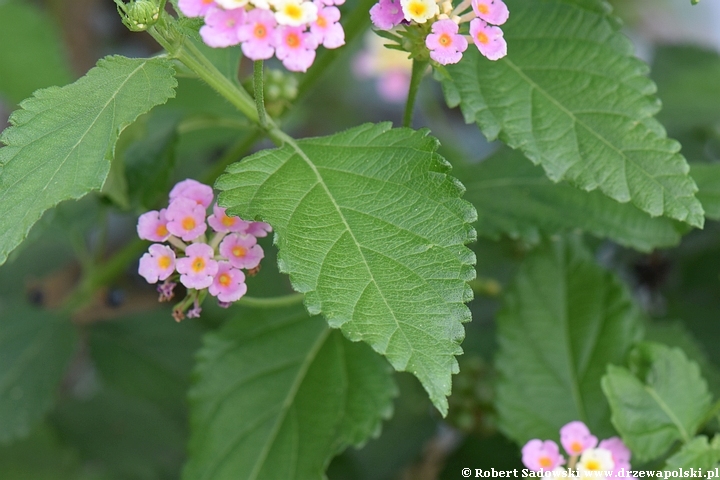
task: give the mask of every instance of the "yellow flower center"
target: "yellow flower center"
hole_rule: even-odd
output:
[[[450,35],[446,33],[442,33],[444,34],[441,34],[438,40],[438,42],[441,46],[446,47],[451,45],[452,43],[452,39]]]
[[[539,465],[543,468],[547,468],[551,466],[552,464],[552,462],[550,458],[546,456],[542,456],[539,460]]]
[[[600,470],[601,466],[599,461],[597,460],[590,460],[586,462],[585,467],[587,470],[596,471]]]
[[[235,223],[235,218],[232,218],[226,215],[223,215],[221,219],[221,223],[224,225],[229,227],[234,225]]]
[[[163,255],[158,258],[157,262],[158,266],[162,269],[166,269],[170,267],[172,263],[172,261],[170,257],[166,255]]]
[[[482,14],[488,14],[489,12],[489,8],[487,4],[483,3],[479,3],[477,7],[479,12]]]
[[[298,34],[293,32],[293,33],[288,34],[285,40],[288,47],[295,48],[297,48],[300,44],[300,39],[298,35]]]
[[[157,226],[156,231],[156,235],[162,237],[166,236],[169,233],[167,229],[165,224],[161,224]]]
[[[302,9],[297,5],[289,4],[291,5],[286,5],[284,8],[284,13],[289,17],[295,20],[301,20],[302,18]]]
[[[223,273],[219,275],[218,279],[218,283],[223,286],[226,287],[230,285],[231,283],[231,277],[227,273]]]
[[[575,441],[571,443],[570,447],[572,451],[578,454],[582,452],[583,448],[582,444],[580,442],[576,441]]]
[[[199,273],[203,271],[205,268],[205,261],[202,257],[199,257],[195,258],[192,264],[192,269],[195,273]]]
[[[478,32],[476,37],[479,43],[480,42],[482,44],[487,44],[489,43],[489,39],[487,35],[483,32]]]
[[[412,2],[409,6],[409,11],[415,16],[421,16],[425,14],[427,10],[427,9],[426,5],[420,2]]]
[[[322,15],[318,14],[316,22],[316,25],[321,28],[326,28],[327,24],[327,20]]]
[[[266,37],[267,33],[265,26],[259,23],[257,24],[256,24],[254,29],[253,32],[254,36],[259,39]]]
[[[193,217],[186,217],[182,220],[181,224],[183,228],[184,229],[190,231],[188,230],[192,230],[196,227],[196,223]]]
[[[236,257],[244,257],[246,254],[246,249],[243,247],[238,245],[232,248],[232,254]]]

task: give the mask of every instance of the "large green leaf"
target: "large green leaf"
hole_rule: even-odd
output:
[[[513,284],[505,295],[503,308],[498,316],[498,340],[500,345],[496,363],[500,376],[497,386],[497,407],[500,427],[509,436],[521,444],[533,438],[557,438],[560,427],[573,420],[584,421],[599,438],[613,435],[608,402],[603,398],[600,382],[608,363],[621,363],[640,332],[639,315],[625,287],[611,274],[602,270],[575,239],[550,241],[533,253],[523,262]]]
[[[54,403],[55,391],[75,350],[77,340],[75,330],[68,318],[55,316],[45,311],[37,310],[18,304],[0,304],[0,443],[7,442],[17,437],[27,436],[33,427]]]
[[[548,235],[582,229],[602,238],[609,238],[621,244],[645,251],[678,244],[681,237],[678,225],[672,220],[665,218],[652,218],[632,204],[621,204],[597,192],[585,192],[564,182],[555,184],[546,177],[540,167],[534,166],[518,151],[504,149],[478,164],[457,169],[457,176],[468,189],[465,198],[473,203],[478,211],[477,232],[496,240],[502,234],[534,244],[538,242],[543,234]]]
[[[389,124],[367,124],[332,136],[302,140],[278,149],[263,151],[229,167],[227,174],[219,178],[220,202],[244,218],[260,217],[275,227],[280,269],[289,274],[295,289],[306,294],[305,303],[311,314],[323,313],[332,327],[340,327],[351,341],[364,340],[386,357],[397,370],[408,370],[420,379],[437,408],[445,415],[452,374],[458,371],[455,355],[462,353],[459,343],[465,337],[462,323],[471,320],[465,303],[473,297],[466,281],[474,278],[474,254],[463,245],[476,238],[471,224],[477,216],[473,207],[459,198],[464,188],[448,174],[449,164],[435,152],[438,142],[426,132],[391,128]]]
[[[704,436],[697,436],[690,442],[684,445],[682,449],[666,460],[666,470],[675,471],[681,468],[687,469],[690,468],[709,470],[717,466],[720,461],[720,437],[717,436],[713,438],[712,442],[708,442],[708,437]]]
[[[691,173],[699,188],[698,199],[702,202],[707,218],[714,220],[720,220],[720,164],[715,164],[693,163],[691,166]]]
[[[226,324],[219,332],[208,334],[198,356],[199,362],[195,372],[197,381],[190,394],[192,404],[190,456],[183,478],[187,480],[223,480],[260,479],[308,480],[324,478],[324,471],[332,457],[350,445],[358,445],[379,432],[381,419],[388,417],[392,410],[391,398],[396,392],[389,365],[365,344],[348,342],[338,331],[332,331],[321,317],[310,317],[298,306],[287,310],[248,311]]]
[[[704,220],[702,206],[694,196],[697,189],[689,174],[688,164],[679,153],[680,144],[668,139],[662,126],[651,116],[659,110],[659,102],[653,95],[656,86],[645,76],[648,67],[633,56],[630,42],[618,32],[619,25],[607,13],[603,0],[508,0],[511,17],[503,28],[508,44],[508,56],[494,63],[486,59],[474,48],[469,48],[460,64],[448,66],[449,77],[442,79],[448,105],[460,106],[467,121],[477,123],[486,136],[492,139],[498,137],[513,148],[521,149],[531,161],[542,166],[553,181],[568,180],[584,190],[599,189],[608,196],[620,202],[630,202],[653,216],[665,215],[701,228]]]
[[[708,413],[711,399],[707,386],[696,363],[689,361],[681,350],[654,343],[646,342],[641,344],[632,352],[630,366],[633,371],[610,364],[601,386],[612,408],[612,422],[635,457],[641,461],[658,458],[678,439],[686,443],[690,441]]]
[[[0,203],[3,207],[3,214],[0,218],[0,264],[4,262],[9,252],[17,246],[44,211],[63,200],[79,198],[90,191],[101,188],[109,170],[115,142],[120,132],[140,115],[173,96],[176,83],[171,61],[165,58],[135,59],[114,56],[103,59],[84,77],[72,84],[62,88],[55,87],[35,92],[35,96],[22,102],[21,109],[12,114],[10,121],[13,126],[4,131],[0,140],[8,146],[0,148]]]
[[[73,79],[70,71],[57,27],[52,20],[30,2],[13,0],[5,2],[0,1],[0,45],[4,46],[0,51],[0,70],[4,73],[0,74],[0,95],[16,103],[31,95],[36,89],[57,85],[64,85]]]

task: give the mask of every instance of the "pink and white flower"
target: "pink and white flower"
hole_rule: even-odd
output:
[[[462,57],[462,53],[467,49],[468,43],[464,36],[458,34],[459,28],[455,22],[449,19],[444,19],[436,22],[432,25],[432,33],[426,37],[426,45],[430,51],[430,57],[434,60],[443,65],[458,63]]]
[[[243,272],[238,269],[232,267],[231,263],[225,262],[219,262],[217,274],[215,276],[212,283],[209,287],[209,293],[217,298],[221,302],[234,302],[240,299],[247,291],[247,286],[245,283],[245,276]]]
[[[405,19],[399,0],[379,0],[370,10],[371,21],[376,28],[383,30],[389,30],[398,25]]]
[[[522,461],[525,466],[534,471],[550,471],[565,463],[564,458],[559,453],[559,447],[555,442],[550,440],[542,441],[538,439],[534,439],[527,442],[522,449]]]
[[[440,13],[438,3],[434,0],[400,0],[405,20],[423,24]]]
[[[181,238],[186,242],[195,240],[203,234],[207,228],[205,207],[190,198],[182,197],[176,197],[170,204],[166,213],[166,217],[168,221],[167,228],[171,234]]]
[[[245,56],[253,60],[262,60],[271,58],[275,52],[274,43],[276,23],[275,16],[269,10],[258,8],[250,11],[247,15],[245,24],[241,26],[238,31],[238,38],[242,43],[241,48]]]
[[[345,34],[342,26],[339,22],[341,14],[338,8],[331,6],[329,7],[323,6],[322,0],[316,0],[315,3],[317,7],[317,19],[310,26],[310,32],[314,35],[317,42],[326,48],[331,49],[337,48],[345,44]]]
[[[505,23],[509,17],[509,12],[508,8],[502,0],[472,0],[472,6],[473,10],[478,17],[488,23],[495,25],[501,25]]]
[[[144,254],[140,259],[138,273],[144,277],[147,282],[153,284],[166,279],[173,273],[175,269],[176,257],[174,251],[170,248],[164,245],[158,244],[154,244],[149,247],[149,252]]]
[[[480,18],[475,18],[470,23],[470,34],[475,44],[481,53],[490,60],[497,60],[503,57],[507,54],[507,45],[504,39],[502,30],[498,27],[490,25]]]
[[[277,58],[281,60],[286,68],[291,71],[305,72],[311,66],[314,61],[316,53],[315,50],[318,46],[317,42],[314,36],[308,33],[304,33],[304,28],[300,27],[282,26],[275,31],[275,40],[276,54]]]
[[[214,0],[178,0],[178,6],[183,15],[190,17],[201,17],[205,15],[211,6],[215,4]]]
[[[138,218],[137,231],[139,238],[155,242],[164,242],[169,238],[170,234],[167,228],[166,209],[162,209],[159,211],[150,211],[143,214]]]
[[[218,271],[218,262],[213,259],[214,253],[213,249],[209,245],[202,243],[196,243],[187,247],[185,251],[186,256],[177,260],[177,270],[181,275],[180,280],[183,285],[188,288],[200,289],[207,288],[213,283],[213,279]]]
[[[230,216],[226,215],[226,209],[215,204],[213,207],[213,214],[210,215],[207,220],[210,226],[217,232],[230,233],[228,232],[246,233],[246,231],[250,225],[250,222],[247,222],[236,216]]]
[[[246,15],[244,8],[237,8],[230,10],[226,10],[222,8],[212,7],[207,13],[205,17],[205,25],[200,28],[199,32],[204,42],[209,46],[215,48],[222,48],[239,44],[238,32],[239,26],[244,23]],[[206,201],[205,196],[201,200]]]
[[[264,222],[250,222],[244,233],[246,233],[256,237],[266,237],[270,231],[272,233],[272,227],[268,224]]]
[[[264,252],[253,235],[245,234],[231,234],[224,238],[220,244],[219,249],[221,255],[228,259],[231,265],[236,268],[252,269],[258,266],[261,260],[264,256]]]
[[[213,200],[214,196],[212,188],[193,179],[186,179],[176,184],[170,192],[169,197],[171,201],[177,198],[181,197],[190,199],[201,205],[205,208],[209,207]]]
[[[573,421],[562,427],[560,431],[561,443],[566,452],[571,456],[576,456],[582,454],[585,450],[594,448],[598,442],[597,437],[593,436],[586,425],[580,421]]]

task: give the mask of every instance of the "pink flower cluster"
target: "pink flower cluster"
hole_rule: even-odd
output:
[[[316,54],[316,49],[321,45],[329,49],[337,48],[345,44],[345,36],[343,28],[339,22],[341,13],[334,5],[343,4],[344,0],[179,0],[178,5],[182,13],[189,17],[203,17],[205,24],[199,31],[204,42],[211,47],[220,48],[240,44],[244,55],[253,60],[264,60],[276,56],[288,70],[304,72],[313,64]]]
[[[533,471],[548,472],[556,472],[555,477],[564,476],[595,478],[632,478],[629,473],[631,467],[630,463],[631,453],[619,437],[611,437],[598,443],[597,437],[593,436],[586,425],[579,421],[574,421],[567,424],[560,429],[560,441],[565,451],[569,456],[569,461],[567,465],[569,472],[562,466],[566,464],[565,458],[561,455],[557,444],[551,440],[534,439],[527,442],[522,449],[522,460],[525,466]]]
[[[171,300],[177,279],[188,289],[188,297],[175,307],[173,314],[177,320],[183,319],[186,308],[193,304],[193,308],[186,313],[188,317],[199,316],[200,304],[207,293],[217,298],[221,306],[225,307],[238,300],[246,293],[245,275],[241,269],[254,273],[265,253],[257,242],[257,237],[264,237],[272,230],[269,224],[261,222],[247,222],[238,217],[226,215],[225,210],[216,204],[212,205],[212,212],[208,217],[207,212],[214,199],[212,188],[194,180],[188,179],[177,183],[169,194],[169,206],[165,209],[147,212],[139,217],[137,231],[140,238],[154,242],[165,242],[169,244],[153,243],[139,261],[139,274],[150,283],[165,282],[158,287],[161,301]],[[214,232],[208,242],[208,225]]]
[[[509,16],[508,8],[502,0],[463,0],[454,8],[451,0],[379,0],[370,11],[371,19],[375,27],[382,30],[390,30],[397,27],[408,28],[415,24],[431,23],[431,32],[424,39],[431,59],[442,65],[458,63],[471,40],[484,56],[491,60],[497,60],[507,55],[507,45],[504,39],[502,30],[497,26],[505,23]],[[461,26],[469,21],[469,26],[466,34],[460,34]]]

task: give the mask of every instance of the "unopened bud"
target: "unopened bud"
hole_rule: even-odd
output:
[[[116,0],[119,13],[121,14],[123,23],[132,31],[144,31],[156,23],[159,17],[160,11],[159,5],[154,0],[136,0],[126,4]]]

